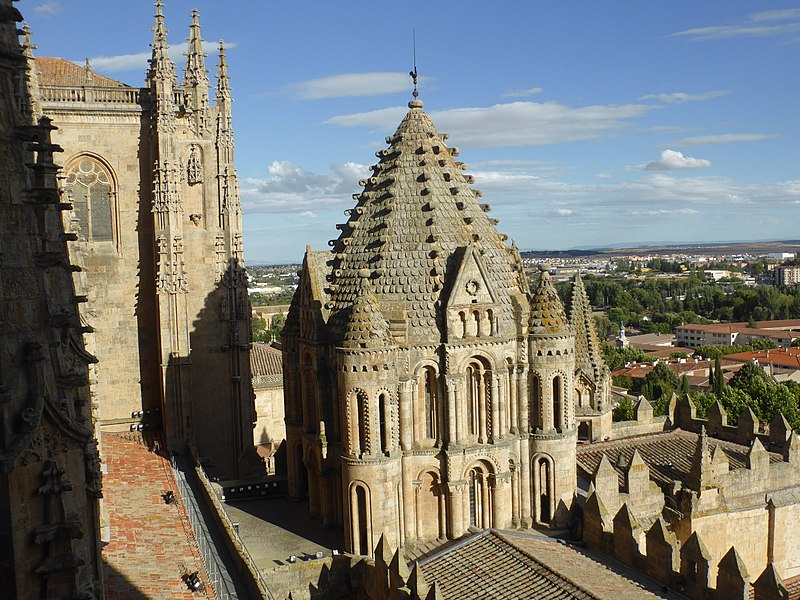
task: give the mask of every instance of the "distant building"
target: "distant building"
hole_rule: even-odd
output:
[[[791,346],[794,341],[800,338],[800,320],[777,320],[757,322],[755,327],[749,327],[747,323],[711,324],[687,324],[676,327],[675,333],[677,346],[692,348],[711,345],[729,346],[750,344],[759,339],[771,340],[779,347],[785,348]]]
[[[777,285],[784,286],[795,285],[800,283],[800,266],[781,266],[775,268],[775,276]]]

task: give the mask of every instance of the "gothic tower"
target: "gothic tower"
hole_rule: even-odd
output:
[[[211,101],[198,13],[192,12],[184,78],[179,86],[176,64],[170,59],[163,5],[157,0],[151,58],[144,88],[133,88],[93,72],[89,64],[82,68],[57,58],[35,58],[38,109],[52,116],[59,128],[54,137],[65,148],[64,190],[73,207],[64,222],[76,239],[68,246],[72,260],[83,268],[75,283],[88,300],[81,312],[88,347],[101,360],[90,372],[100,431],[161,431],[173,450],[194,443],[209,470],[217,476],[235,478],[256,474],[260,467],[251,441],[254,416],[249,361],[250,314],[243,263],[240,202],[234,156],[230,87],[224,47],[220,45],[215,102]]]

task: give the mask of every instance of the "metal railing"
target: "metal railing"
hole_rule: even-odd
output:
[[[230,537],[236,552],[246,567],[262,598],[269,600],[274,600],[265,579],[252,556],[239,536],[238,529],[234,524],[217,495],[210,480],[200,464],[196,448],[190,445],[191,456],[199,482],[204,489],[212,505],[211,509],[217,513],[225,530],[223,534]]]
[[[184,473],[178,469],[173,456],[171,462],[174,477],[201,554],[204,563],[209,577],[209,582],[214,589],[217,600],[234,600],[238,597],[229,573],[226,567],[218,556],[214,543],[205,527],[205,522],[194,494],[187,481]]]

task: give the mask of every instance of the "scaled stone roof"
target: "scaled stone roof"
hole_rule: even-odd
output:
[[[40,85],[51,86],[78,87],[84,86],[103,87],[130,87],[123,83],[89,70],[84,67],[61,58],[49,57],[35,57],[35,63]]]
[[[569,311],[569,319],[575,331],[576,347],[576,367],[588,374],[598,378],[607,368],[603,359],[592,316],[591,306],[582,281],[579,274],[576,274],[572,287]]]
[[[372,176],[362,182],[363,192],[354,196],[357,201],[346,224],[338,226],[343,231],[333,245],[333,260],[329,305],[334,313],[343,312],[356,300],[359,287],[359,271],[369,270],[371,286],[381,309],[388,320],[402,320],[404,311],[409,339],[438,341],[444,324],[437,322],[437,307],[455,276],[449,259],[458,249],[472,243],[476,245],[489,275],[496,301],[495,310],[502,320],[511,314],[511,294],[520,292],[516,271],[521,268],[515,254],[495,228],[496,221],[487,216],[488,206],[478,203],[479,193],[471,188],[472,178],[463,174],[464,165],[456,161],[457,149],[447,147],[444,135],[440,134],[422,108],[422,102],[414,100],[408,104],[410,109],[393,136],[387,138],[388,148],[377,153],[380,160],[373,168]],[[342,333],[346,316],[334,315],[334,330]]]
[[[382,348],[392,344],[389,328],[379,309],[376,299],[370,288],[367,271],[363,275],[358,295],[351,309],[344,336],[343,346],[349,348]]]
[[[529,324],[529,334],[542,336],[559,335],[566,335],[570,333],[570,327],[560,299],[551,279],[547,265],[540,265],[540,275],[531,296],[531,310]]]
[[[620,485],[624,483],[624,473],[619,464],[627,465],[636,449],[650,469],[650,479],[660,485],[668,485],[674,480],[686,482],[691,472],[692,461],[699,438],[698,434],[678,429],[667,432],[577,446],[577,461],[579,474],[590,480],[597,468],[604,453],[618,472]],[[745,468],[749,450],[747,446],[714,438],[707,437],[709,449],[712,453],[715,447],[720,446],[729,460],[730,470]],[[768,452],[771,463],[782,462],[782,457],[778,453]]]

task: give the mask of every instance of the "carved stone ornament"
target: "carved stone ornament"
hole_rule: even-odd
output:
[[[192,145],[186,168],[188,185],[194,185],[203,182],[203,171],[200,159],[199,157],[200,153],[196,145]]]

